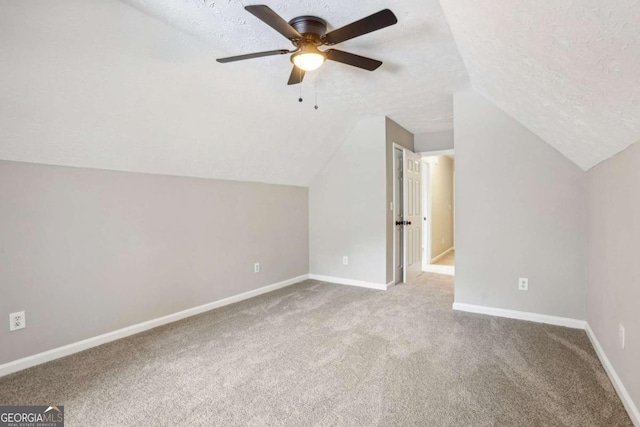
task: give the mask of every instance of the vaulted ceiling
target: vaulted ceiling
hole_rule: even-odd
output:
[[[640,2],[636,0],[534,0],[440,0],[474,88],[581,167],[586,170],[640,140]]]
[[[327,63],[319,71],[308,74],[309,80],[303,90],[309,98],[317,85],[321,103],[330,108],[339,105],[350,111],[356,111],[366,114],[385,114],[415,133],[452,129],[452,91],[469,79],[437,0],[358,0],[345,2],[338,0],[304,0],[292,2],[264,1],[257,2],[268,5],[286,20],[303,15],[319,16],[328,22],[330,30],[343,26],[385,8],[391,9],[398,17],[397,25],[339,44],[340,49],[381,60],[385,63],[380,70],[371,73],[336,63]],[[179,2],[172,0],[123,0],[138,9],[202,40],[222,55],[231,55],[292,47],[288,40],[243,9],[243,1],[186,0]],[[291,69],[290,59],[286,56],[225,65],[235,70],[248,68],[267,76],[277,90],[297,94],[297,88],[286,88],[285,84]]]
[[[285,85],[292,67],[287,55],[219,65],[214,58],[236,54],[292,47],[286,39],[243,9],[242,1],[180,0],[130,1],[103,0],[28,0],[22,1],[0,0],[0,61],[3,77],[0,81],[0,159],[117,170],[301,185],[308,185],[361,117],[387,115],[414,133],[452,128],[452,92],[469,79],[437,0],[409,0],[265,2],[286,19],[311,13],[327,20],[330,28],[336,28],[388,7],[400,19],[398,25],[340,44],[337,48],[384,61],[384,65],[373,73],[336,63],[327,63],[316,72],[309,73],[302,87],[303,104],[298,102],[299,88]],[[313,110],[316,89],[319,109]]]
[[[637,0],[539,0],[380,0],[264,2],[286,19],[311,13],[327,20],[331,30],[382,9],[391,8],[400,20],[397,25],[341,44],[337,48],[384,61],[383,67],[372,73],[332,62],[309,74],[302,86],[303,103],[298,103],[299,87],[285,85],[292,65],[286,55],[222,65],[214,61],[217,57],[291,47],[286,39],[243,9],[243,0],[56,0],[0,0],[0,159],[149,173],[307,185],[333,154],[358,119],[374,115],[387,115],[415,134],[452,129],[452,93],[468,83],[585,170],[640,139],[640,4]],[[316,91],[320,109],[313,110]]]

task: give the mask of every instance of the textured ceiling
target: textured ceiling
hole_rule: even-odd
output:
[[[636,0],[537,0],[440,0],[468,72],[473,88],[488,98],[581,167],[586,170],[640,140],[640,2]]]
[[[215,57],[288,47],[288,41],[244,10],[239,1],[166,0],[121,2],[114,0],[0,1],[0,159],[139,172],[303,185],[308,185],[360,118],[385,114],[415,133],[452,127],[452,92],[468,78],[437,0],[324,2],[266,2],[286,19],[302,14],[316,14],[328,20],[331,27],[338,27],[389,6],[398,15],[399,25],[341,44],[339,48],[385,61],[380,69],[372,73],[330,62],[304,80],[302,104],[297,101],[299,88],[285,86],[291,67],[288,57],[272,57],[231,64],[217,64]],[[317,85],[319,110],[313,110],[314,89]]]
[[[291,42],[243,9],[243,4],[266,4],[286,20],[303,15],[319,16],[328,22],[329,30],[341,27],[385,8],[391,9],[399,19],[397,25],[339,44],[337,48],[384,61],[383,67],[371,73],[341,64],[329,62],[315,72],[307,74],[306,90],[313,92],[316,83],[321,102],[329,106],[340,105],[349,110],[371,115],[386,115],[414,133],[452,129],[452,92],[468,80],[466,70],[458,52],[438,0],[303,0],[294,2],[233,0],[222,1],[208,0],[122,0],[138,9],[198,38],[224,56],[276,49],[292,49]],[[268,59],[260,59],[224,65],[234,69],[247,68],[264,73],[273,83],[274,90],[283,90],[292,67],[287,55]],[[297,88],[289,88],[293,93]]]

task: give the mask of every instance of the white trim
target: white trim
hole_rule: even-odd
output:
[[[309,279],[332,283],[345,285],[354,286],[386,291],[388,287],[388,284],[382,284],[342,278],[313,274],[309,274]]]
[[[386,285],[386,290],[388,290],[392,287],[393,287],[398,283],[400,282],[396,282],[393,280],[389,282]]]
[[[523,320],[560,326],[578,329],[585,329],[586,321],[569,318],[519,311],[490,307],[453,302],[453,310],[502,317]]]
[[[170,323],[214,309],[248,299],[266,293],[292,285],[308,279],[310,275],[304,275],[249,291],[226,298],[178,312],[130,326],[70,344],[0,365],[0,377],[50,361],[64,357],[81,351],[123,338],[160,326]]]
[[[430,264],[434,264],[435,263],[439,260],[445,256],[449,253],[455,250],[455,249],[453,246],[443,252],[442,253],[431,260]]]
[[[428,161],[422,161],[422,189],[422,219],[423,223],[422,238],[422,248],[423,252],[422,261],[423,265],[431,259],[432,235],[432,202],[431,179],[430,175],[431,165]]]
[[[598,357],[610,379],[630,418],[636,427],[640,427],[640,412],[632,400],[630,396],[605,353],[589,324],[586,322],[586,333],[593,346]]]
[[[407,186],[408,179],[407,174],[407,152],[410,150],[404,149],[402,151],[403,155],[402,164],[402,196],[403,212],[402,218],[404,222],[408,215],[408,211]],[[406,283],[408,275],[407,239],[407,228],[405,221],[402,230],[402,249],[403,273],[402,282]]]

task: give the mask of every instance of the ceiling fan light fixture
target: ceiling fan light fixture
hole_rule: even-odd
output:
[[[334,49],[320,51],[317,47],[326,46],[332,46],[396,24],[398,20],[391,10],[385,9],[361,19],[334,30],[327,32],[327,24],[325,20],[315,16],[307,15],[295,17],[288,22],[266,5],[249,5],[244,8],[250,13],[281,34],[295,46],[295,51],[283,49],[240,55],[216,59],[221,63],[226,63],[250,59],[279,55],[292,54],[290,60],[294,65],[287,84],[291,85],[300,84],[303,80],[305,72],[318,69],[326,61],[332,61],[370,71],[374,71],[382,65],[380,61]]]
[[[291,60],[297,67],[305,71],[310,71],[318,69],[324,62],[326,58],[324,54],[315,47],[311,49],[307,48],[300,51],[291,56]]]

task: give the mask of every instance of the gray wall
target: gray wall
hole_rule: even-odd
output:
[[[589,171],[589,228],[587,321],[597,338],[636,406],[640,408],[640,311],[638,307],[640,297],[640,142]],[[618,324],[623,324],[626,330],[626,345],[623,351],[618,340]]]
[[[454,149],[454,130],[447,130],[445,131],[424,133],[415,135],[415,152],[419,153],[424,152],[437,151],[450,150]]]
[[[359,121],[350,134],[330,160],[312,182],[309,188],[309,207],[310,273],[381,284],[386,283],[386,217],[385,212],[386,190],[385,141],[385,117],[378,117]],[[349,256],[349,265],[343,265],[342,256]]]
[[[387,226],[386,237],[386,283],[393,281],[394,267],[394,254],[393,247],[394,231],[395,227],[393,211],[391,211],[390,206],[393,201],[393,175],[394,161],[393,144],[395,143],[404,147],[412,151],[414,150],[414,135],[389,118],[386,118],[386,123],[385,127],[386,135],[386,184],[387,188],[386,209],[386,222]]]
[[[252,183],[115,172],[0,161],[0,314],[3,321],[0,328],[0,364],[182,310],[214,301],[308,273],[308,197],[306,188]],[[9,333],[6,322],[9,312],[26,310],[28,328]],[[254,275],[252,264],[258,260],[262,271]]]
[[[586,319],[587,186],[586,173],[483,97],[469,90],[454,95],[456,169],[456,273],[455,302],[464,303],[580,319]],[[529,277],[529,292],[518,291],[518,277]]]

